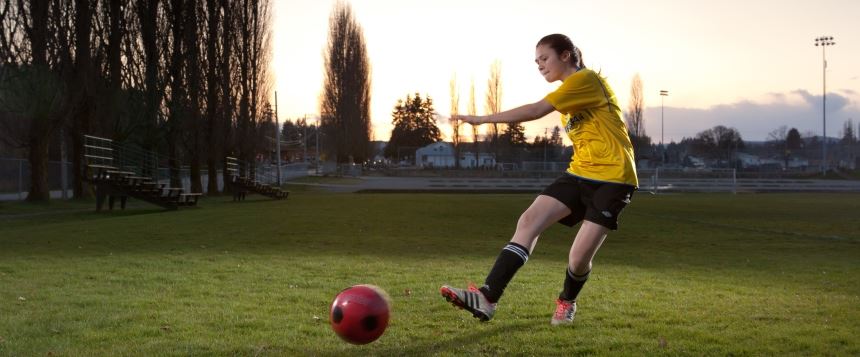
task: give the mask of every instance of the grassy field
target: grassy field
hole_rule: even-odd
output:
[[[297,187],[286,202],[257,199],[235,204],[222,197],[202,200],[200,208],[167,213],[136,202],[127,211],[95,214],[92,203],[0,204],[0,355],[24,356],[39,355],[526,355],[860,355],[860,195],[790,194],[696,194],[652,196],[641,192],[623,214],[621,230],[611,234],[596,259],[592,277],[580,297],[575,325],[555,328],[548,324],[564,274],[567,252],[574,231],[559,225],[546,231],[526,266],[510,285],[493,322],[481,323],[446,303],[438,294],[439,285],[481,282],[533,195],[333,194]],[[386,334],[368,346],[353,346],[341,341],[328,326],[328,305],[339,290],[358,283],[373,283],[387,290],[393,301],[392,321]]]

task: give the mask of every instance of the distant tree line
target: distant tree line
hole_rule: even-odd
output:
[[[683,138],[680,142],[664,143],[664,148],[660,148],[645,131],[643,84],[641,77],[637,74],[632,78],[630,98],[627,109],[624,113],[625,122],[637,161],[648,161],[672,164],[680,164],[685,156],[690,155],[715,162],[717,166],[729,167],[737,165],[736,154],[741,151],[749,149],[737,129],[720,125],[704,130],[689,138]],[[812,132],[801,133],[795,128],[782,126],[769,133],[763,149],[756,147],[756,152],[769,158],[777,158],[783,161],[784,167],[788,167],[790,159],[801,158],[820,160],[821,150],[821,137]],[[832,161],[838,166],[845,164],[860,164],[857,160],[860,155],[860,146],[858,142],[853,120],[849,119],[844,124],[837,143],[831,144],[827,160]]]
[[[216,170],[225,166],[224,157],[234,155],[249,163],[263,150],[264,123],[273,119],[268,101],[272,84],[269,73],[271,13],[269,0],[0,0],[0,137],[6,145],[26,151],[32,169],[28,200],[48,200],[47,163],[54,141],[70,142],[74,197],[87,197],[83,134],[102,136],[159,154],[169,168],[171,185],[180,185],[180,167],[189,166],[192,192],[202,192],[201,172],[204,166],[208,169],[208,192],[217,192]],[[140,162],[145,174],[152,175],[158,162]]]

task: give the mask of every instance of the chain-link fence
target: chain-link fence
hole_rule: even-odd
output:
[[[4,158],[0,158],[0,200],[22,200],[26,198],[30,185],[30,176],[31,172],[29,163],[26,159]],[[48,186],[52,198],[63,198],[72,197],[71,188],[72,166],[70,162],[49,161],[47,166],[48,172]]]

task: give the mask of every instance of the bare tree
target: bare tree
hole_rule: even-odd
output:
[[[631,87],[631,94],[627,111],[625,115],[627,130],[634,148],[635,157],[644,157],[650,150],[650,139],[645,132],[644,117],[644,106],[643,83],[638,73],[633,76]]]
[[[140,120],[132,120],[133,116],[142,109],[141,103],[135,98],[130,97],[132,86],[123,88],[123,81],[128,78],[124,73],[133,68],[136,61],[135,54],[130,47],[123,47],[130,45],[125,39],[129,36],[128,20],[130,7],[127,0],[103,0],[95,5],[102,11],[96,11],[94,35],[98,39],[95,50],[96,56],[93,64],[96,69],[100,68],[102,73],[95,73],[91,75],[94,81],[105,82],[106,85],[96,86],[93,100],[97,110],[96,117],[100,128],[106,136],[111,136],[118,141],[126,141],[132,134],[135,124]],[[123,66],[123,58],[127,64]]]
[[[790,151],[787,146],[788,129],[787,126],[783,125],[772,131],[768,135],[768,143],[771,147],[777,151],[779,155],[783,158],[785,167],[788,168],[788,163],[790,156]]]
[[[479,140],[478,131],[479,125],[470,124],[472,129],[472,137],[474,146],[475,154],[475,167],[479,166],[480,160],[479,156],[480,152],[480,144]],[[468,112],[467,114],[472,116],[477,115],[476,102],[474,77],[470,83],[470,94],[468,106],[467,110]]]
[[[50,139],[62,122],[68,101],[66,87],[56,68],[58,64],[56,39],[53,35],[58,25],[48,20],[63,10],[58,3],[52,4],[47,0],[35,0],[26,2],[19,0],[14,4],[6,2],[0,12],[3,12],[2,46],[17,53],[0,53],[4,61],[0,74],[0,120],[3,126],[0,136],[14,147],[28,150],[28,159],[31,170],[30,185],[27,201],[47,201],[49,198],[47,170],[48,152]],[[16,23],[7,29],[5,25],[11,21]]]
[[[272,96],[272,79],[269,67],[269,63],[271,59],[271,9],[269,0],[254,0],[252,4],[253,15],[251,59],[252,69],[250,80],[252,81],[252,99],[251,103],[252,123],[252,129],[257,140],[252,141],[256,144],[253,152],[258,153],[266,149],[264,143],[263,136],[267,136],[269,132],[266,128],[273,127],[273,118],[270,100]]]
[[[643,85],[640,75],[637,72],[632,78],[630,97],[628,107],[626,114],[626,122],[628,131],[630,135],[638,137],[643,136],[645,132],[643,116],[644,108]]]
[[[268,62],[270,54],[270,17],[268,1],[244,0],[243,6],[238,9],[237,26],[236,58],[239,71],[239,83],[236,89],[239,97],[237,132],[238,148],[243,161],[254,165],[256,153],[263,148],[261,140],[255,140],[260,134],[260,124],[263,119],[264,107],[270,95],[271,85],[268,70]],[[252,165],[251,174],[256,169]]]
[[[143,48],[139,61],[143,63],[144,71],[143,82],[137,85],[142,85],[143,99],[144,105],[139,126],[142,128],[141,143],[142,149],[147,152],[154,152],[158,146],[159,138],[159,119],[164,95],[161,84],[166,78],[161,71],[163,67],[158,33],[163,31],[167,24],[160,16],[161,0],[138,0],[135,5],[135,13],[140,29],[140,45],[133,48]],[[157,175],[157,162],[144,162],[142,170],[144,175]]]
[[[20,17],[24,15],[21,12],[21,8],[14,4],[14,0],[0,0],[0,63],[6,68],[11,65],[18,64],[22,62],[19,55],[21,52],[19,45],[21,41],[22,31]]]
[[[168,69],[168,75],[170,79],[169,90],[167,94],[169,115],[165,128],[165,135],[167,143],[167,150],[170,185],[174,187],[181,187],[181,181],[180,172],[181,168],[180,145],[180,138],[183,121],[187,114],[187,102],[185,76],[185,56],[183,42],[185,38],[184,34],[186,5],[184,0],[169,0],[170,24],[170,43]]]
[[[233,15],[236,5],[232,0],[220,0],[220,11],[223,15],[221,21],[223,28],[223,43],[218,64],[220,95],[221,99],[220,106],[219,126],[221,130],[222,142],[222,177],[224,190],[229,192],[228,177],[228,169],[226,157],[236,155],[234,151],[233,138],[235,131],[234,115],[236,111],[236,89],[234,85],[237,81],[232,75],[235,55],[233,50],[236,45],[236,30],[235,19]]]
[[[51,0],[0,0],[0,139],[17,148],[28,149],[32,168],[30,199],[47,199],[47,163],[49,143],[61,125],[69,125],[72,140],[75,196],[80,198],[88,191],[83,185],[85,163],[82,136],[86,134],[112,137],[117,142],[138,141],[146,152],[167,152],[172,185],[180,185],[179,169],[184,162],[191,165],[192,191],[201,192],[200,171],[203,154],[209,163],[211,192],[217,191],[216,170],[220,154],[229,154],[235,141],[248,144],[241,154],[252,160],[261,147],[262,126],[269,116],[264,114],[271,87],[268,65],[270,58],[270,2],[266,0]],[[141,163],[143,175],[152,175],[157,163],[152,161]],[[234,140],[236,113],[245,135]],[[159,146],[161,137],[166,139],[166,148]]]
[[[502,89],[501,66],[501,62],[497,60],[492,63],[490,70],[490,75],[488,81],[488,89],[486,95],[486,104],[485,108],[488,115],[501,112]],[[496,123],[492,123],[490,128],[491,130],[491,144],[493,152],[497,159],[499,155],[499,137],[502,124]]]
[[[91,196],[89,190],[85,189],[83,177],[85,168],[84,147],[83,135],[91,134],[92,119],[95,113],[95,84],[93,80],[95,68],[92,56],[92,21],[94,13],[92,5],[89,0],[75,0],[75,10],[74,23],[75,43],[74,60],[67,45],[59,45],[65,53],[66,61],[70,62],[74,61],[74,74],[67,77],[68,84],[77,88],[72,94],[71,102],[74,109],[71,112],[71,129],[73,181],[73,193],[75,198],[83,198]]]
[[[207,192],[211,195],[218,192],[217,173],[219,148],[218,143],[220,129],[219,122],[219,95],[218,48],[219,40],[227,33],[221,32],[221,11],[217,0],[206,0],[206,29],[203,33],[203,41],[206,45],[206,97],[205,127],[207,152]]]
[[[744,144],[741,135],[737,129],[727,127],[720,125],[714,127],[698,133],[694,139],[693,146],[694,151],[703,156],[713,158],[719,161],[723,161],[727,165],[731,165],[734,156],[738,150],[744,148]]]
[[[202,193],[202,185],[200,172],[201,168],[201,154],[202,148],[200,131],[201,127],[200,102],[201,89],[200,82],[200,68],[199,33],[203,32],[198,27],[198,0],[186,0],[185,9],[185,37],[184,42],[187,73],[188,101],[187,115],[185,123],[185,148],[190,156],[190,180],[192,193]]]
[[[460,132],[459,134],[460,125],[459,121],[451,118],[452,134],[452,140],[455,158],[455,168],[460,169]],[[452,118],[459,113],[459,93],[457,87],[456,73],[451,78],[449,85],[451,100],[451,110],[450,114]]]
[[[339,1],[334,6],[329,22],[329,33],[327,49],[324,53],[324,76],[323,91],[320,105],[321,109],[323,130],[325,130],[329,153],[334,154],[337,162],[363,162],[368,158],[371,129],[370,122],[370,65],[362,28],[355,18],[349,4]]]

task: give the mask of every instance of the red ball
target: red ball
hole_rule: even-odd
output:
[[[390,310],[389,298],[385,291],[375,285],[355,285],[340,292],[335,298],[331,305],[330,314],[330,322],[333,330],[344,340],[350,343],[360,345],[372,342],[379,338],[384,332],[388,325]]]

